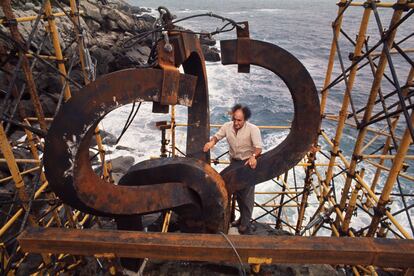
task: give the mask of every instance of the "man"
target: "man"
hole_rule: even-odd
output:
[[[257,157],[262,153],[262,141],[260,131],[258,127],[246,121],[251,117],[251,110],[246,106],[236,104],[232,109],[232,121],[225,123],[203,148],[204,153],[208,151],[220,140],[225,137],[229,145],[229,153],[231,161],[230,167],[243,163],[253,169],[255,169],[257,164]],[[250,186],[236,193],[236,197],[240,212],[240,220],[234,224],[239,225],[238,229],[240,234],[246,234],[250,232],[250,221],[254,204],[254,185],[250,185]]]

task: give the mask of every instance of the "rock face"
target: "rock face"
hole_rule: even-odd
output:
[[[207,45],[202,45],[202,50],[205,57],[205,60],[208,61],[216,62],[221,60],[220,57],[219,50],[215,47],[210,47]]]
[[[151,30],[156,19],[148,13],[152,10],[131,6],[123,0],[84,0],[79,2],[79,8],[81,13],[80,22],[84,45],[87,50],[86,56],[90,55],[90,59],[97,77],[104,74],[123,69],[138,66],[146,63],[150,54],[152,45],[150,37],[128,48],[124,48],[124,43],[132,37]],[[60,77],[55,70],[41,62],[36,61],[33,71],[39,96],[47,116],[52,116],[60,95],[63,91]],[[77,44],[73,24],[70,19],[65,16],[56,18],[56,22],[59,33],[60,44],[65,58],[65,65],[72,80],[82,85],[85,81],[79,62],[79,48]],[[54,46],[45,32],[45,24],[42,20],[40,25],[31,42],[30,48],[32,52],[37,52],[41,55],[54,55]],[[40,10],[42,1],[16,1],[13,6],[15,17],[36,16]],[[209,36],[201,35],[200,39],[203,52],[207,61],[220,61],[219,49],[213,47],[217,42]],[[34,113],[27,87],[23,92],[23,109],[32,117]],[[33,22],[25,22],[18,25],[20,32],[26,42],[33,28]],[[8,85],[7,76],[1,73],[0,78],[0,88],[6,91]],[[9,53],[12,48],[12,44],[6,41],[0,40],[0,45],[4,46]],[[69,0],[59,1],[68,10]],[[6,33],[10,32],[4,25],[0,25],[0,30]],[[61,12],[60,6],[53,6],[53,12]],[[11,60],[12,68],[18,61],[14,56]],[[73,91],[79,89],[72,83],[68,83]],[[18,79],[24,80],[23,75],[19,75]],[[49,60],[51,66],[55,66],[54,62]],[[0,16],[4,16],[1,9]],[[0,99],[4,96],[0,93]],[[74,67],[70,68],[72,62]]]

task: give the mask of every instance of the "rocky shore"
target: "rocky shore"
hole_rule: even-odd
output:
[[[125,41],[136,35],[152,30],[158,12],[154,10],[133,6],[122,0],[81,0],[79,4],[80,15],[79,20],[85,48],[88,52],[91,60],[94,78],[118,70],[140,66],[146,64],[151,51],[152,41],[149,37],[140,43],[128,48],[124,46]],[[36,87],[44,113],[46,117],[54,117],[63,89],[59,74],[52,67],[56,68],[56,61],[49,59],[44,60],[50,64],[48,65],[41,61],[31,58]],[[84,80],[79,59],[79,52],[74,29],[74,24],[68,16],[55,17],[59,35],[60,43],[65,59],[65,66],[71,79],[83,86]],[[0,70],[0,91],[7,91],[10,77],[18,60],[12,42],[0,36],[0,61],[3,70]],[[50,36],[46,31],[48,22],[41,20],[30,45],[30,52],[35,53],[43,57],[53,56],[55,52]],[[31,117],[36,116],[28,89],[22,86],[25,82],[23,72],[19,71],[17,77],[16,85],[17,91],[23,91],[20,102],[20,108],[25,117]],[[28,1],[12,1],[13,12],[16,18],[36,16],[41,8],[41,0]],[[216,40],[206,37],[200,37],[206,61],[220,61],[219,51],[214,47]],[[23,39],[27,41],[34,26],[34,21],[18,23],[18,27]],[[12,125],[7,134],[10,140],[16,141],[25,135],[23,129]],[[52,2],[53,13],[62,13],[62,8],[69,10],[69,0],[60,1],[61,7]],[[31,158],[30,151],[21,149],[15,152],[17,158]],[[8,168],[3,162],[0,166],[0,177],[10,176]],[[110,134],[102,132],[106,144],[110,146],[114,145],[116,138],[109,139]],[[19,99],[14,94],[4,106],[15,106]],[[12,119],[20,122],[23,118],[18,110]],[[0,23],[0,31],[9,35],[8,28]],[[0,105],[4,104],[5,92],[0,94]],[[76,93],[78,87],[69,82],[72,92]],[[123,171],[115,171],[117,176],[122,175]],[[0,10],[0,17],[4,16],[2,8]],[[10,117],[11,109],[7,113]],[[8,185],[3,185],[2,189]]]
[[[80,20],[81,29],[84,39],[84,43],[90,54],[91,60],[97,77],[104,74],[123,69],[135,67],[145,64],[151,51],[151,39],[149,38],[129,48],[124,47],[124,43],[130,38],[152,29],[156,19],[153,15],[158,14],[153,10],[132,6],[122,0],[82,0],[79,5],[81,15]],[[41,62],[37,61],[33,71],[35,76],[38,93],[46,116],[50,117],[54,114],[59,97],[62,90],[62,85],[58,74],[49,67]],[[66,16],[55,18],[59,32],[61,46],[65,60],[66,69],[71,67],[69,76],[78,83],[83,84],[83,77],[79,61],[79,57],[73,22]],[[34,36],[30,47],[31,51],[43,56],[49,56],[54,54],[54,48],[49,36],[44,33],[47,23],[42,20],[38,29]],[[36,16],[41,7],[39,1],[21,2],[14,2],[14,13],[16,17]],[[214,46],[215,40],[201,37],[202,47],[207,61],[220,61],[219,51]],[[35,116],[34,111],[27,91],[24,92],[22,104],[27,116]],[[33,28],[33,22],[25,22],[18,25],[20,33],[26,41]],[[0,71],[0,89],[7,90],[7,79],[4,73]],[[10,53],[11,43],[1,38],[0,44],[4,44]],[[53,4],[53,12],[62,12],[62,8]],[[65,0],[62,5],[65,9],[69,9],[69,1]],[[1,32],[9,33],[8,29],[4,26],[0,25]],[[12,66],[17,62],[17,58],[9,61]],[[78,90],[76,86],[70,83],[72,90]],[[19,80],[23,80],[23,75],[19,74]],[[0,9],[0,17],[5,16]],[[52,60],[47,61],[53,64]]]

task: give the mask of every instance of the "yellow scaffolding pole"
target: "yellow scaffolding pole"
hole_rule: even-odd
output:
[[[403,166],[404,158],[408,150],[411,143],[412,143],[411,134],[408,128],[406,128],[403,137],[402,141],[399,146],[398,150],[391,169],[387,179],[385,183],[379,200],[377,206],[377,210],[380,210],[373,216],[371,224],[367,236],[374,236],[383,213],[385,213],[385,207],[389,202],[391,192],[396,182],[397,178],[400,174],[400,171]],[[412,112],[411,119],[411,123],[414,124],[414,112]]]
[[[340,142],[347,117],[348,113],[348,107],[350,103],[350,97],[353,87],[354,83],[357,73],[358,67],[354,66],[349,73],[347,84],[342,103],[341,109],[339,113],[339,116],[337,128],[334,140],[333,141],[333,145],[331,157],[329,162],[330,164],[326,173],[326,183],[330,183],[333,175],[333,169],[335,161],[339,151]],[[370,8],[366,8],[363,14],[354,51],[354,56],[357,57],[361,56],[362,52],[362,48],[364,44],[370,16],[372,11]],[[341,210],[343,207],[341,204]],[[371,0],[367,1],[370,2]]]
[[[407,87],[401,91],[404,96],[408,94],[409,90],[409,85],[413,83],[414,77],[414,69],[412,66],[407,77],[407,82],[406,80]],[[371,183],[371,188],[374,192],[382,170],[379,166],[376,171],[373,179]],[[392,140],[391,136],[390,135],[385,142],[384,147],[382,151],[382,154],[387,154],[390,148],[390,147]],[[391,131],[394,132],[397,126],[400,117],[400,113],[393,118],[391,125]],[[383,158],[379,161],[379,165],[382,166],[384,162]],[[400,106],[399,104],[398,109]]]
[[[347,0],[341,0],[340,4],[338,11],[338,19],[335,26],[333,26],[334,28],[334,38],[332,39],[329,57],[327,70],[326,72],[325,79],[322,91],[321,103],[320,107],[321,111],[321,116],[323,117],[324,115],[327,98],[329,91],[327,88],[331,81],[331,79],[337,48],[335,38],[338,38],[339,36],[342,24],[343,17],[343,13],[345,8],[344,4],[346,4]]]
[[[376,6],[380,8],[393,8],[397,7],[396,3],[379,2],[375,4],[377,5]],[[402,2],[397,3],[402,6],[400,7],[402,8],[414,8],[414,3]],[[365,7],[367,3],[368,2],[352,2],[351,1],[350,6]]]
[[[56,59],[58,63],[58,68],[62,76],[60,77],[61,81],[64,86],[64,96],[65,100],[68,100],[71,96],[70,87],[66,84],[66,80],[64,76],[67,76],[67,74],[65,66],[63,62],[63,56],[62,51],[60,45],[58,32],[55,20],[54,19],[51,5],[50,0],[46,0],[45,5],[45,13],[48,24],[48,30],[51,36],[55,53]]]
[[[381,82],[384,74],[385,68],[388,62],[387,61],[386,48],[384,48],[379,61],[370,92],[366,107],[364,114],[363,121],[367,122],[370,120],[372,112],[373,111],[378,92],[381,86]],[[342,211],[346,203],[347,197],[356,168],[357,164],[357,158],[352,158],[348,171],[347,178],[344,185],[343,191],[340,202],[340,207]],[[354,148],[353,155],[354,157],[358,156],[362,154],[361,150],[363,145],[363,142],[367,133],[367,129],[363,128],[359,130]],[[394,25],[401,19],[403,11],[398,9],[394,10],[392,18],[390,23],[390,27]],[[389,35],[385,42],[387,48],[391,48],[393,44],[397,29],[394,29]],[[401,4],[405,3],[406,0],[399,0],[398,3]]]
[[[22,17],[16,18],[16,21],[19,23],[28,22],[36,20],[37,16],[29,16],[25,17]],[[63,12],[59,12],[57,13],[56,13],[51,14],[55,17],[62,17],[67,15]],[[3,19],[0,19],[0,24],[4,24],[7,20]],[[45,20],[45,16],[41,16],[41,19]],[[83,11],[79,12],[82,14],[83,14]]]
[[[85,50],[84,43],[82,39],[82,35],[79,30],[81,27],[78,21],[78,15],[79,11],[76,4],[76,0],[70,0],[70,13],[71,17],[70,18],[74,26],[74,31],[76,36],[79,52],[79,56],[82,70],[84,78],[85,85],[89,84],[91,80],[90,80],[86,69]],[[111,164],[105,160],[105,149],[104,149],[99,127],[97,126],[95,129],[95,137],[99,153],[99,157],[102,164],[102,168],[104,179],[112,182],[111,173],[110,175],[111,168]]]
[[[376,203],[380,200],[378,198],[367,183],[361,177],[357,171],[355,174],[356,179],[362,186],[366,192],[367,194],[367,198],[368,198],[374,202],[372,203]],[[389,211],[386,211],[386,215],[388,218],[392,223],[404,237],[408,239],[412,239],[411,235],[405,230]],[[349,167],[349,163],[343,155],[344,154],[340,153],[338,155],[340,159],[341,159],[347,169]],[[321,131],[321,134],[328,144],[332,145],[332,143],[329,138],[324,131]],[[335,210],[340,220],[342,221],[342,211],[341,213],[337,207]],[[333,205],[336,205],[336,202],[332,202]]]

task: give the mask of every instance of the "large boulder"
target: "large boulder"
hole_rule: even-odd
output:
[[[104,23],[104,19],[101,13],[100,6],[99,8],[98,4],[94,4],[89,1],[81,1],[80,4],[81,9],[83,12],[83,17],[87,19],[91,19],[99,23],[99,24],[103,24]]]
[[[111,51],[97,46],[93,46],[90,50],[91,56],[95,58],[97,62],[97,66],[96,71],[97,69],[97,75],[102,75],[107,73],[111,71],[110,68],[109,64],[114,61],[114,57]]]
[[[125,53],[125,57],[132,63],[130,64],[142,64],[146,62],[148,57],[149,56],[144,55],[139,51],[135,49],[131,49]]]
[[[62,89],[62,83],[60,77],[55,73],[49,72],[41,74],[37,74],[37,89],[39,93],[50,93],[48,94],[59,93]]]
[[[148,13],[152,11],[151,10],[150,8],[143,8],[135,6],[131,6],[129,11],[133,14],[137,14],[140,15],[144,13]]]
[[[101,24],[97,21],[94,20],[90,18],[85,18],[85,22],[91,32],[93,32],[93,33],[100,30],[101,28]]]
[[[34,10],[35,6],[36,5],[30,2],[28,2],[23,6],[23,10],[27,11],[28,10]]]
[[[202,34],[201,36],[200,34],[200,43],[206,45],[210,46],[214,46],[216,44],[216,40],[211,37],[212,36]],[[202,31],[200,32],[204,33],[207,31]]]
[[[219,51],[218,49],[214,47],[210,47],[206,45],[201,45],[202,47],[203,54],[205,58],[206,61],[216,62],[221,60],[220,57]]]
[[[134,19],[131,15],[127,15],[127,14],[121,11],[113,9],[109,9],[107,12],[107,18],[108,18],[113,21],[118,25],[121,30],[126,31],[130,31],[134,29],[135,23]]]
[[[153,23],[155,22],[155,18],[154,18],[150,16],[141,16],[136,18],[136,31],[140,33],[150,31],[153,27]]]
[[[125,174],[133,164],[134,164],[135,160],[132,156],[120,156],[110,161],[112,166],[112,172],[116,173],[120,173]]]
[[[112,49],[114,45],[118,42],[118,33],[113,31],[109,32],[97,32],[95,35],[94,40],[94,44],[99,47],[105,49]]]
[[[45,116],[49,117],[53,117],[57,106],[57,103],[58,99],[51,94],[41,94],[39,97],[43,110]]]

